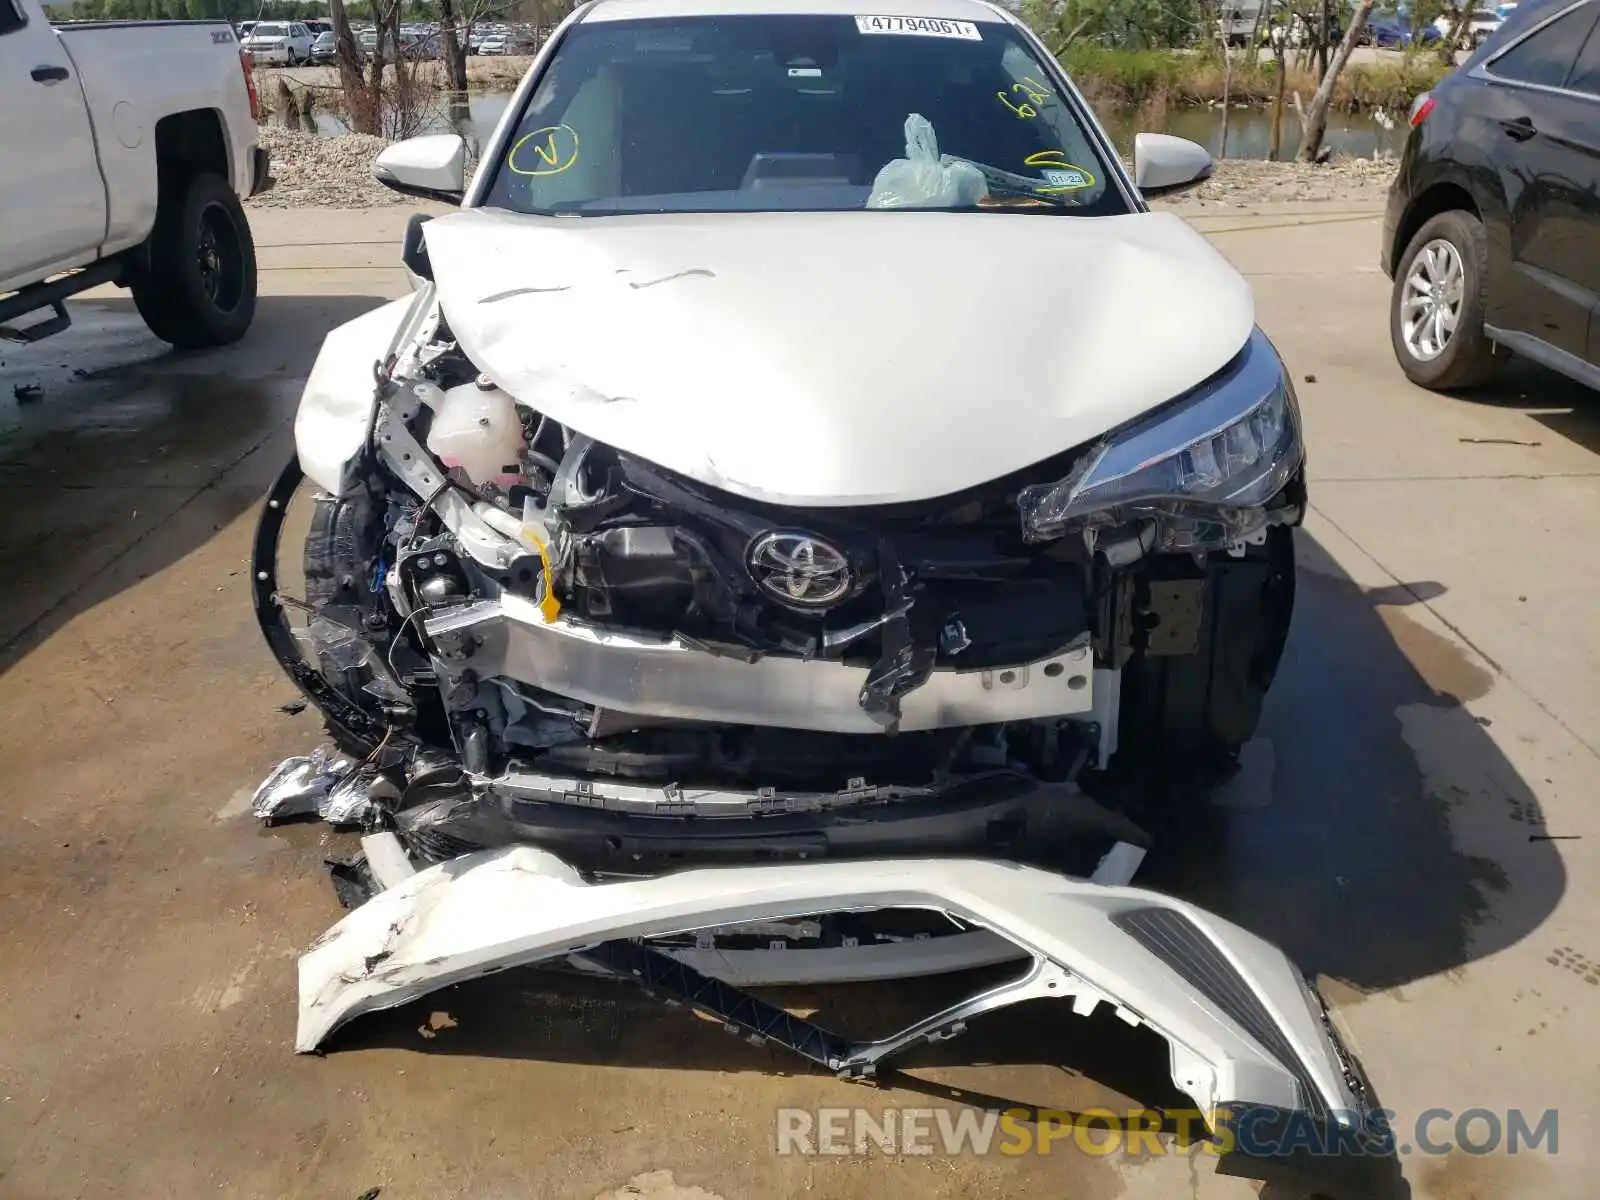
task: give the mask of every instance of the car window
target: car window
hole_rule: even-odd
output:
[[[0,36],[23,27],[27,20],[11,0],[0,0]]]
[[[1580,49],[1593,26],[1600,5],[1587,3],[1570,10],[1505,51],[1488,64],[1488,70],[1494,75],[1504,79],[1550,87],[1563,87]]]
[[[271,23],[261,23],[256,25],[252,31],[252,35],[258,37],[281,37],[286,36],[286,25]]]
[[[1600,20],[1592,29],[1580,51],[1565,84],[1569,89],[1600,97]],[[1588,8],[1600,10],[1600,5],[1592,4]]]
[[[909,207],[968,207],[1093,214],[1128,211],[1072,101],[1060,93],[1029,45],[1010,24],[861,16],[768,14],[586,22],[571,28],[523,109],[490,184],[486,204],[528,213],[846,210]],[[918,161],[908,161],[908,136],[915,132]],[[923,160],[931,141],[943,159]]]

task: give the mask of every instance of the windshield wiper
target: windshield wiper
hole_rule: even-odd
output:
[[[972,166],[983,175],[991,193],[996,195],[1023,197],[1045,205],[1062,208],[1078,207],[1067,201],[1065,194],[1046,191],[1043,181],[959,156],[945,154],[940,156],[943,163],[957,162]]]

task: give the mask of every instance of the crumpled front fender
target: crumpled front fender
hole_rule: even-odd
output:
[[[296,453],[305,476],[333,495],[341,493],[346,465],[361,451],[371,428],[376,397],[376,370],[415,328],[417,317],[431,306],[432,288],[389,302],[334,329],[326,337],[309,374],[295,418]]]
[[[1107,1002],[1130,1024],[1147,1024],[1169,1041],[1173,1082],[1205,1113],[1224,1105],[1260,1106],[1344,1122],[1365,1109],[1358,1067],[1336,1041],[1318,1000],[1281,951],[1235,925],[1184,902],[1143,889],[1107,886],[1008,863],[947,859],[829,862],[695,870],[653,878],[590,884],[557,857],[534,847],[519,846],[468,855],[413,874],[349,913],[300,959],[297,1050],[312,1051],[338,1026],[363,1013],[398,1005],[453,983],[515,966],[563,958],[605,944],[706,928],[847,910],[897,907],[940,910],[1006,937],[1050,976],[1047,994],[1071,999],[1072,1011],[1084,1015]]]

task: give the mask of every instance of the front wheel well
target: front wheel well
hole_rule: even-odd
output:
[[[1481,214],[1470,193],[1458,184],[1442,183],[1433,186],[1413,200],[1396,229],[1395,240],[1390,260],[1397,270],[1401,259],[1417,231],[1432,218],[1444,212],[1458,210],[1469,212],[1473,217],[1481,219]]]
[[[213,173],[231,181],[228,149],[220,117],[215,110],[197,109],[167,115],[158,121],[155,128],[155,143],[158,168],[161,172],[182,174]]]

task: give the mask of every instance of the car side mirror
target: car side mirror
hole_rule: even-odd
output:
[[[393,144],[379,154],[373,165],[373,176],[377,181],[402,194],[460,204],[465,190],[466,141],[458,134],[439,134],[416,137]]]
[[[1141,132],[1136,135],[1133,156],[1135,184],[1143,196],[1148,197],[1170,193],[1195,186],[1210,177],[1214,168],[1214,161],[1206,149],[1194,142],[1175,136],[1157,133]]]

